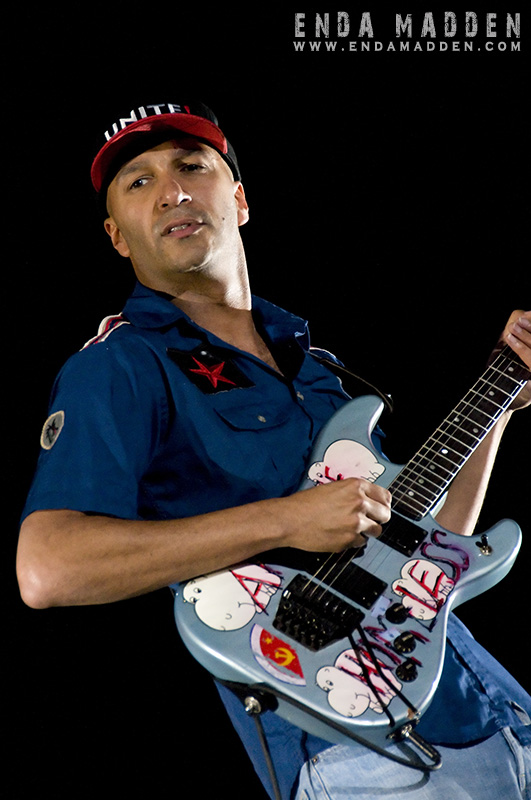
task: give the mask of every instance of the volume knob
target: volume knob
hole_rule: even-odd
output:
[[[418,670],[416,665],[413,661],[408,659],[402,664],[397,667],[395,673],[399,679],[405,682],[410,682],[416,679],[418,675]]]
[[[388,621],[396,624],[400,624],[404,622],[408,619],[409,613],[403,604],[399,603],[395,603],[388,608],[385,613],[385,616]]]
[[[393,643],[394,648],[398,653],[403,654],[409,654],[415,650],[416,646],[416,642],[415,638],[412,633],[406,631],[398,636]]]

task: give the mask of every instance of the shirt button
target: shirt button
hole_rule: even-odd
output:
[[[299,391],[297,391],[296,394],[298,398],[302,401],[304,400],[304,395]]]
[[[266,422],[266,418],[264,416],[260,415],[257,416],[258,421],[265,423]]]

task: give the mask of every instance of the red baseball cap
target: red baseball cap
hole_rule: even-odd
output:
[[[107,188],[121,166],[145,148],[150,134],[152,138],[166,134],[183,133],[197,139],[216,149],[232,170],[235,180],[240,180],[240,174],[236,156],[232,147],[219,127],[217,118],[209,108],[200,102],[190,105],[170,103],[164,104],[146,105],[130,110],[126,116],[119,117],[104,134],[104,143],[94,159],[91,169],[92,184],[98,193]]]

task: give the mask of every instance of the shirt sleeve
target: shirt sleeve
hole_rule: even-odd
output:
[[[72,356],[59,374],[52,391],[48,417],[42,429],[41,448],[36,471],[21,518],[36,510],[51,509],[68,509],[132,519],[138,518],[138,498],[140,481],[152,458],[167,418],[167,401],[162,378],[154,354],[146,347],[111,347],[106,343],[97,343]]]

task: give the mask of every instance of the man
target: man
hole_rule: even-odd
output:
[[[296,492],[316,434],[347,398],[336,376],[311,356],[304,322],[251,295],[240,227],[248,221],[249,211],[234,152],[209,109],[173,104],[141,107],[113,125],[92,166],[92,181],[107,207],[105,227],[117,252],[131,261],[139,283],[120,316],[106,320],[97,337],[67,362],[56,383],[41,440],[42,452],[24,512],[18,551],[18,574],[22,597],[32,607],[105,603],[131,597],[230,566],[277,547],[337,553],[378,536],[391,515],[390,491],[366,478],[334,480],[306,492]],[[320,780],[334,798],[349,790],[363,798],[387,791],[419,800],[450,794],[458,800],[459,785],[467,785],[468,797],[482,797],[486,778],[508,797],[527,797],[522,775],[531,744],[528,695],[452,620],[444,674],[424,726],[444,748],[444,767],[427,779],[361,748],[337,746],[310,736],[269,713],[263,717],[282,797],[318,798]],[[501,435],[513,411],[531,403],[529,382],[460,472],[437,519],[444,528],[472,533]],[[220,686],[221,695],[271,797],[274,791],[252,725],[235,696]],[[503,334],[503,340],[531,368],[531,312],[515,311]],[[439,713],[443,707],[453,708],[453,728]],[[485,773],[490,762],[495,764],[494,775]]]

